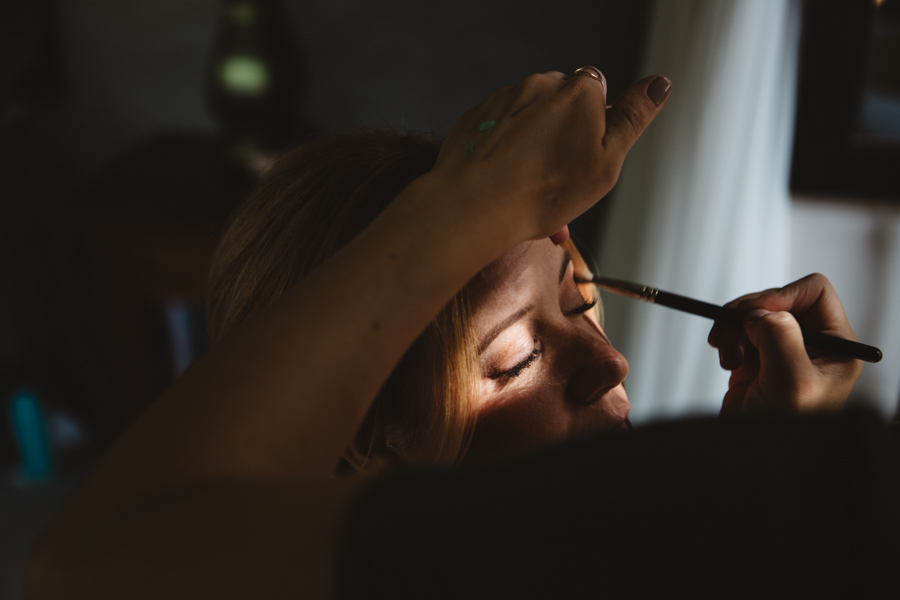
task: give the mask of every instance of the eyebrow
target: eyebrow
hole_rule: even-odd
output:
[[[491,329],[479,343],[477,351],[478,355],[482,354],[499,335],[511,326],[534,308],[534,304],[530,304],[521,308],[511,315],[506,318]],[[559,284],[561,284],[567,271],[568,265],[571,260],[571,255],[568,250],[564,250],[559,277]]]
[[[535,304],[530,304],[521,308],[513,314],[506,318],[491,329],[480,342],[477,351],[479,355],[483,353],[483,351],[487,349],[497,336],[511,326],[534,308]]]
[[[567,270],[569,262],[571,262],[572,258],[570,252],[564,248],[564,252],[562,256],[562,261],[559,275],[559,279],[558,284],[562,285],[562,282]]]

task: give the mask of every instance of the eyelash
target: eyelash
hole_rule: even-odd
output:
[[[600,298],[596,297],[592,297],[591,301],[586,301],[582,306],[570,312],[570,314],[575,314],[579,315],[587,312],[595,306],[596,306]]]
[[[490,376],[491,379],[507,381],[518,377],[520,373],[531,365],[543,352],[542,347],[536,346],[525,360],[512,368],[504,372]]]
[[[537,345],[526,359],[507,371],[490,376],[491,379],[508,381],[517,377],[527,368],[532,365],[537,358],[543,353],[543,348]],[[572,315],[580,315],[585,313],[595,306],[599,299],[594,296],[590,301],[586,301],[583,305],[575,309],[568,314]]]

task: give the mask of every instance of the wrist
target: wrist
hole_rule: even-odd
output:
[[[412,182],[394,202],[420,213],[424,227],[433,226],[435,238],[456,247],[456,261],[468,261],[477,266],[472,275],[522,242],[530,239],[526,232],[522,217],[525,211],[520,209],[509,214],[498,194],[483,186],[473,177],[460,173],[455,175],[433,170]]]

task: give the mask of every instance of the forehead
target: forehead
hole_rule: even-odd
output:
[[[478,312],[479,308],[489,305],[516,303],[516,306],[525,302],[524,293],[547,287],[551,282],[555,285],[564,250],[547,239],[526,242],[517,246],[479,272],[469,283],[470,299],[474,311]]]

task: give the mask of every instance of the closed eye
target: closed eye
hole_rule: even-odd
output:
[[[599,298],[595,297],[589,301],[585,301],[583,305],[569,312],[570,315],[579,315],[585,313],[597,305]]]
[[[491,379],[499,380],[503,382],[507,382],[517,377],[526,369],[534,363],[539,356],[543,353],[543,346],[538,342],[527,358],[512,368],[503,372],[490,375]]]

